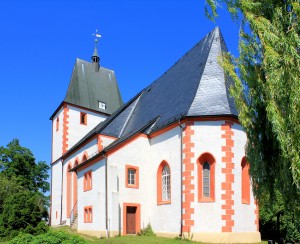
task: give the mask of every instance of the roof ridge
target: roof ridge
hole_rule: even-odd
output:
[[[220,30],[217,26],[211,33],[214,35],[211,38],[210,48],[208,54],[200,79],[199,84],[194,97],[187,114],[189,116],[204,115],[213,115],[228,114],[237,115],[237,113],[234,102],[230,95],[228,86],[229,86],[224,70],[222,66],[219,62],[219,57],[223,51],[227,52],[227,48]],[[212,74],[212,70],[214,71]]]
[[[87,64],[92,64],[92,62],[82,59],[77,57],[75,62],[75,66],[78,62],[83,62]],[[101,65],[99,68],[100,69],[107,70],[113,72],[115,72],[113,69],[107,68]]]
[[[135,111],[138,103],[141,97],[144,94],[145,88],[142,93],[141,91],[140,97],[139,95],[135,100],[137,102],[132,106],[134,106],[132,110],[129,114],[127,118],[124,123],[123,127],[120,132],[119,135],[120,138],[128,124],[129,121],[132,117],[132,115]]]
[[[96,134],[100,134],[112,121],[116,118],[127,108],[137,99],[141,96],[145,89],[144,89],[116,111],[110,116],[105,120],[99,123],[92,129],[81,139],[71,148],[62,156],[65,156],[72,152],[73,151],[88,139]]]
[[[216,28],[207,34],[202,38],[191,48],[186,52],[172,65],[161,75],[152,82],[147,88],[151,88],[152,84],[156,83],[156,81],[158,81],[160,79],[169,72],[170,72],[171,69],[175,66],[184,58],[199,45],[208,37],[206,36],[209,36],[217,27]]]
[[[199,81],[197,89],[195,89],[194,98],[191,102],[189,106],[189,108],[187,112],[186,111],[186,115],[188,115],[192,105],[193,105],[196,96],[199,88],[201,85],[201,81],[206,65],[207,64],[209,55],[211,51],[213,41],[216,33],[219,29],[218,27],[215,27],[212,31],[207,34],[201,41],[206,39],[207,38],[211,35],[212,35],[212,37],[210,41],[209,50],[207,53],[207,55],[205,61],[200,63],[202,70],[200,78],[199,76]]]

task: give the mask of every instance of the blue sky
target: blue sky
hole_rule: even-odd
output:
[[[51,122],[49,118],[64,98],[70,79],[73,66],[77,57],[88,61],[93,53],[94,39],[92,35],[97,27],[102,37],[99,42],[99,54],[102,65],[115,71],[123,99],[125,102],[162,74],[201,39],[218,24],[230,52],[237,56],[238,32],[239,26],[233,22],[225,10],[220,11],[220,16],[214,24],[204,16],[204,0],[64,0],[0,0],[0,29],[1,33],[0,44],[0,81],[1,87],[0,104],[1,108],[0,125],[0,146],[5,146],[14,138],[18,138],[22,146],[28,147],[34,154],[37,160],[50,163],[51,157]]]

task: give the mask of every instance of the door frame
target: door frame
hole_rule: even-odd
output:
[[[136,224],[136,235],[140,230],[140,225],[141,217],[140,219],[141,208],[140,204],[136,203],[123,203],[123,235],[127,235],[126,231],[127,231],[126,221],[127,215],[127,207],[136,207],[136,213],[135,218]]]

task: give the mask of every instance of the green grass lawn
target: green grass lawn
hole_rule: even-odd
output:
[[[89,236],[81,234],[77,234],[80,236],[85,239],[88,243],[97,243],[118,244],[136,243],[149,244],[157,244],[162,243],[173,244],[171,243],[178,244],[195,244],[195,243],[199,244],[200,242],[191,241],[172,238],[166,238],[154,236],[123,236],[99,239],[99,238]],[[56,228],[57,230],[61,230],[68,233],[76,233],[76,232],[68,227],[59,227],[61,228]],[[259,244],[267,244],[267,241],[263,241]]]
[[[197,243],[199,244],[199,242],[188,241],[165,238],[153,236],[123,236],[119,237],[115,237],[106,239],[99,239],[91,240],[87,240],[88,243],[107,243],[118,244],[137,243],[149,244],[168,243],[166,244],[176,243],[180,244],[181,243]]]
[[[76,231],[66,226],[62,227],[56,228],[51,229],[54,231],[62,231],[66,233],[72,234],[76,234],[80,236],[88,243],[97,243],[118,244],[136,243],[149,244],[153,244],[166,243],[173,244],[171,243],[178,244],[192,244],[197,243],[199,244],[199,242],[184,240],[177,239],[173,238],[166,238],[154,236],[123,236],[108,238],[98,239],[100,238],[93,237],[86,235],[81,234],[77,234]],[[263,241],[259,244],[267,244],[267,241]],[[0,242],[2,244],[7,244],[10,242]]]
[[[146,244],[171,243],[179,244],[184,243],[197,243],[199,244],[199,242],[188,241],[184,240],[178,240],[174,238],[173,239],[154,236],[121,236],[108,238],[104,238],[102,239],[81,234],[77,234],[80,236],[85,239],[88,243],[100,243],[117,244],[138,243]],[[59,227],[61,228],[56,228],[53,230],[62,231],[63,231],[67,233],[77,233],[73,230],[68,227]]]

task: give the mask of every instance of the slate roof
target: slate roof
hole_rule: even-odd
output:
[[[99,71],[95,71],[95,67],[96,63],[90,62],[85,61],[80,59],[77,59],[73,69],[71,80],[64,101],[75,105],[101,112],[108,114],[112,114],[114,112],[123,105],[123,103],[117,83],[114,71],[105,68],[100,65]],[[106,103],[106,109],[100,109],[98,103],[99,101]]]
[[[76,145],[72,148],[74,149],[93,134],[98,133],[120,138],[108,146],[110,147],[123,141],[135,134],[142,131],[147,134],[152,133],[161,128],[182,118],[187,117],[228,116],[237,118],[238,114],[233,99],[228,92],[232,81],[225,78],[223,69],[218,62],[218,58],[223,51],[228,52],[220,30],[217,26],[215,29],[208,34],[171,67],[171,68],[122,107],[106,121],[101,123],[97,126]]]

